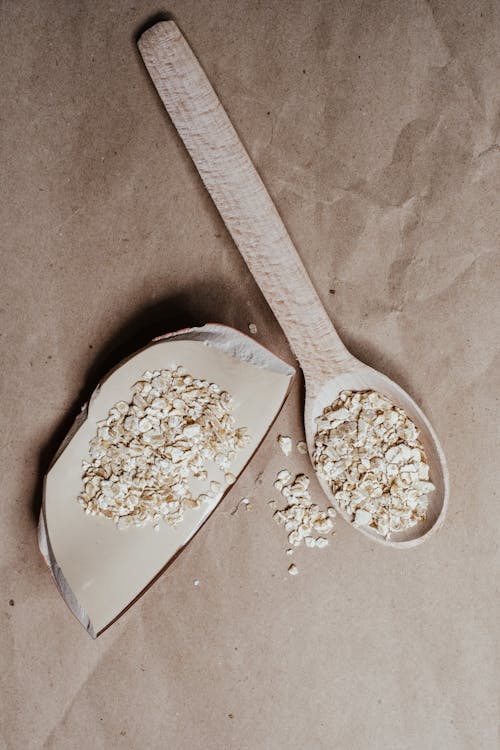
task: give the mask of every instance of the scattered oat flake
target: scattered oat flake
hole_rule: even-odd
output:
[[[199,579],[195,579],[193,582],[193,585],[197,587],[198,586],[200,585],[200,581]]]
[[[290,456],[292,449],[292,439],[288,436],[278,435],[277,441],[282,451],[285,456]]]
[[[307,444],[303,441],[299,441],[297,444],[297,451],[301,454],[306,454],[307,452]]]
[[[284,469],[284,470],[279,471],[277,475],[276,480],[282,482],[289,482],[291,478],[291,474],[288,470]]]
[[[257,334],[258,329],[255,323],[249,323],[248,326],[250,333],[254,335]]]
[[[300,546],[304,544],[309,548],[326,546],[325,541],[318,543],[320,537],[333,532],[335,512],[333,508],[323,510],[313,501],[308,488],[310,481],[308,475],[298,474],[293,479],[290,473],[286,472],[287,476],[282,478],[280,491],[287,501],[286,507],[276,510],[273,517],[276,523],[283,526],[288,535],[288,542],[291,548]]]
[[[288,567],[288,573],[293,576],[299,575],[298,574],[299,570],[298,570],[297,566],[293,563]]]

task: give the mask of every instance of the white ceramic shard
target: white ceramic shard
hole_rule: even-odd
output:
[[[67,604],[92,637],[96,637],[129,607],[163,571],[200,528],[228,490],[223,470],[209,461],[207,482],[196,481],[197,492],[205,492],[213,481],[220,482],[222,489],[216,497],[197,508],[185,511],[182,523],[175,528],[162,521],[158,532],[151,525],[118,530],[110,519],[85,514],[76,499],[82,487],[82,461],[89,460],[89,442],[96,432],[96,423],[106,417],[110,408],[119,400],[130,401],[131,387],[146,371],[181,365],[193,376],[215,382],[233,395],[233,412],[237,425],[247,427],[252,440],[237,455],[230,469],[236,476],[243,470],[276,417],[288,393],[294,370],[248,336],[222,325],[210,324],[199,328],[188,329],[156,339],[149,345],[120,364],[99,385],[75,422],[56,455],[45,478],[42,507],[39,524],[39,543],[41,551]]]

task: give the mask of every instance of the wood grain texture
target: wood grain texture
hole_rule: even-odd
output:
[[[356,529],[383,545],[401,548],[413,547],[431,536],[443,524],[450,490],[445,457],[432,425],[412,398],[392,380],[361,362],[348,352],[339,337],[314,288],[275,206],[204,72],[175,23],[161,22],[147,30],[138,41],[139,49],[156,88],[169,114],[236,244],[285,333],[304,373],[306,387],[305,428],[309,454],[313,455],[316,430],[315,419],[325,407],[335,401],[342,390],[375,390],[385,395],[407,412],[419,428],[436,489],[429,498],[429,509],[426,521],[390,539],[385,539],[368,526]],[[349,522],[349,517],[337,504],[327,483],[318,477],[325,493],[341,515]]]
[[[209,81],[176,24],[170,21],[157,24],[143,34],[138,44],[143,59],[161,98],[224,222],[284,331],[303,370],[308,370],[312,359],[313,371],[317,373],[318,357],[324,358],[330,369],[334,361],[344,368],[350,355],[340,340],[314,288],[277,210]],[[304,331],[314,332],[312,336],[304,335]]]

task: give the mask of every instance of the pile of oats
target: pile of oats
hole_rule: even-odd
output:
[[[330,506],[327,511],[321,510],[318,505],[313,502],[308,489],[310,481],[306,475],[300,474],[293,478],[289,471],[283,470],[278,473],[274,486],[286,498],[288,505],[284,508],[274,513],[274,520],[285,527],[288,534],[288,541],[291,546],[300,546],[303,542],[308,547],[324,548],[329,544],[326,535],[333,533],[334,525],[335,510]]]
[[[202,502],[217,497],[221,490],[221,484],[213,480],[206,494],[198,494],[189,487],[188,479],[207,480],[207,462],[212,461],[224,472],[226,485],[236,480],[230,469],[236,454],[249,440],[245,427],[236,427],[232,411],[232,397],[216,384],[191,376],[181,367],[146,372],[132,388],[133,396],[130,402],[120,401],[111,408],[106,419],[97,424],[97,433],[89,445],[90,462],[83,462],[83,490],[77,499],[87,513],[112,519],[120,529],[129,526],[143,526],[152,522],[157,531],[161,520],[175,526],[181,522],[186,509],[199,507]]]
[[[327,480],[337,502],[349,514],[355,525],[371,527],[384,537],[411,528],[426,517],[429,493],[435,489],[429,478],[429,468],[417,427],[404,411],[376,391],[343,391],[335,403],[327,407],[321,416],[316,419],[317,429],[313,459],[318,472]]]

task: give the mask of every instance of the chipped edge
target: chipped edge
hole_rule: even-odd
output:
[[[38,543],[41,554],[50,570],[54,580],[64,600],[71,611],[80,622],[92,638],[96,639],[97,636],[91,621],[84,609],[80,604],[66,580],[53,554],[48,535],[45,519],[44,508],[41,513],[38,528]]]

